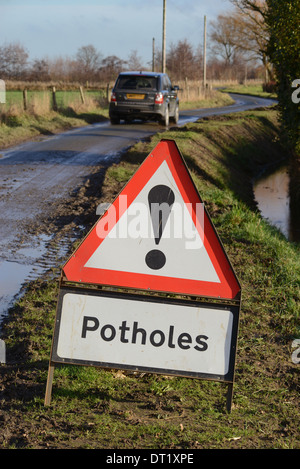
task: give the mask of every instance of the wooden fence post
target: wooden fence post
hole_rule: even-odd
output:
[[[27,89],[24,89],[23,92],[23,107],[25,111],[27,110],[28,106],[27,93]]]
[[[53,85],[52,92],[52,96],[53,110],[56,111],[57,111],[57,107],[56,94],[56,89]]]
[[[80,86],[79,90],[80,88],[80,94],[82,103],[85,104],[85,100],[82,86]]]

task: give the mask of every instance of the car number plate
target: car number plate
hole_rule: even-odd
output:
[[[131,99],[140,100],[144,99],[145,95],[143,94],[128,94],[126,95],[127,99]]]

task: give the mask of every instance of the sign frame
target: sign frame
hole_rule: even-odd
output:
[[[235,302],[228,303],[208,302],[204,302],[193,299],[170,298],[152,295],[145,295],[138,293],[131,293],[101,289],[94,289],[62,284],[59,293],[52,343],[47,382],[45,398],[45,405],[50,405],[54,370],[55,365],[73,365],[92,366],[104,369],[118,369],[137,372],[159,374],[214,381],[226,383],[228,385],[227,400],[227,411],[231,410],[234,376],[236,354],[239,322],[240,304]],[[228,372],[224,375],[210,373],[194,372],[183,370],[175,370],[155,367],[102,362],[90,360],[86,360],[58,357],[57,350],[60,330],[63,298],[68,293],[115,299],[119,299],[130,302],[135,301],[139,301],[157,304],[173,305],[211,309],[219,309],[221,315],[223,311],[230,311],[233,316],[230,346],[230,352]]]
[[[114,281],[114,276],[107,270],[103,270],[100,279],[81,276],[85,263],[79,265],[76,259],[76,253],[81,250],[84,255],[85,262],[97,244],[95,231],[97,223],[103,218],[109,209],[102,215],[62,268],[59,287],[59,291],[49,364],[44,405],[50,405],[55,366],[69,364],[99,367],[103,369],[120,369],[124,370],[200,379],[222,382],[228,385],[226,404],[226,409],[230,413],[232,404],[240,309],[241,305],[241,286],[214,225],[211,220],[206,207],[204,207],[205,217],[209,224],[210,249],[219,266],[223,262],[224,278],[227,286],[219,293],[214,292],[211,287],[203,291],[195,281],[192,290],[186,289],[186,282],[181,288],[177,280],[175,290],[172,284],[173,277],[168,284],[164,283],[162,287],[156,282],[150,284],[144,282],[146,275],[126,273],[132,280],[128,283],[124,282],[124,274],[121,281]],[[89,295],[127,301],[141,301],[169,305],[174,305],[202,308],[213,308],[222,311],[231,311],[233,315],[230,345],[229,369],[226,375],[191,372],[186,370],[179,370],[165,369],[148,366],[135,366],[127,364],[101,362],[94,360],[63,359],[57,355],[57,347],[59,336],[63,296],[68,293],[83,295]],[[174,140],[162,139],[159,143],[164,143],[172,147],[172,152],[178,153],[176,162],[169,163],[176,169],[176,177],[179,181],[182,172],[184,180],[188,182],[188,190],[183,198],[186,204],[192,198],[193,202],[202,200],[189,172],[187,165]],[[162,159],[161,152],[157,152],[158,144],[139,167],[136,172],[124,187],[112,204],[118,204],[118,198],[123,193],[127,194],[132,202],[137,194],[136,184],[132,184],[132,180],[138,175],[136,180],[141,191],[145,181],[147,170],[154,171],[156,163],[154,163],[155,157]],[[88,239],[92,243],[87,247],[87,253],[84,245]],[[166,288],[171,284],[171,289]],[[144,168],[141,174],[141,167]],[[167,296],[170,292],[172,296]]]

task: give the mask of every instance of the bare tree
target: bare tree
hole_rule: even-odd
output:
[[[236,8],[234,15],[237,19],[238,17],[236,36],[240,49],[252,54],[252,58],[258,58],[262,61],[265,71],[265,81],[267,82],[272,76],[272,68],[269,61],[267,51],[269,40],[269,31],[265,20],[268,9],[266,0],[230,0],[231,2]]]
[[[171,43],[168,50],[166,63],[168,71],[172,77],[172,79],[181,80],[185,79],[187,77],[190,79],[194,79],[199,78],[200,74],[202,60],[202,56],[198,48],[196,52],[195,52],[191,44],[186,39],[180,40],[177,44]]]
[[[59,57],[49,59],[48,64],[50,79],[55,81],[58,80],[71,81],[75,81],[79,79],[76,75],[78,71],[78,63],[73,58],[67,57],[57,56]]]
[[[126,62],[122,60],[118,57],[113,55],[114,56],[109,56],[105,58],[102,60],[101,69],[101,78],[104,80],[109,81],[107,82],[116,80],[117,77],[119,73],[123,70],[126,63]]]
[[[101,64],[102,57],[101,53],[97,51],[93,45],[86,45],[88,46],[83,46],[78,49],[76,56],[76,60],[78,64],[78,71],[81,76],[84,80],[88,80],[95,77],[99,72]]]
[[[238,19],[234,16],[228,15],[218,15],[217,20],[210,22],[210,37],[212,45],[212,49],[213,55],[220,56],[224,59],[226,67],[232,65],[238,52],[239,48],[239,44],[237,38]]]
[[[246,10],[249,12],[255,12],[260,14],[264,19],[267,12],[267,4],[266,0],[230,0],[233,5],[244,11]]]
[[[49,70],[49,64],[47,59],[35,59],[29,71],[29,79],[32,80],[42,81],[46,81],[50,79]]]
[[[137,50],[132,50],[128,58],[127,65],[128,69],[131,70],[136,71],[145,69],[142,63],[142,59],[138,54]]]
[[[16,79],[25,78],[28,63],[27,61],[29,56],[27,50],[23,46],[18,43],[11,43],[6,45],[5,45],[0,48],[0,73],[2,77],[6,77],[12,79]]]

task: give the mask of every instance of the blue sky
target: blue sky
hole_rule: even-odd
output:
[[[151,61],[152,51],[152,40],[154,36],[157,46],[161,48],[162,34],[162,12],[163,0],[0,0],[0,46],[6,43],[17,42],[21,44],[29,51],[30,59],[42,58],[46,56],[50,58],[62,56],[73,57],[80,46],[91,44],[105,57],[109,55],[116,55],[125,60],[134,49],[146,64]],[[232,6],[229,0],[167,0],[167,45],[178,40],[187,39],[192,45],[196,47],[203,42],[203,30],[204,14],[207,18],[207,26],[218,14],[230,11]]]

